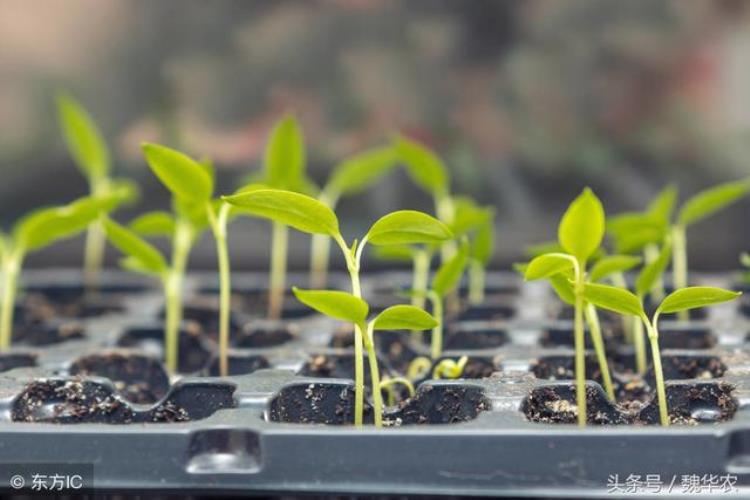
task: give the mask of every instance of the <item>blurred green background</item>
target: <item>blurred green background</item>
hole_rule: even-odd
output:
[[[273,122],[289,109],[299,117],[307,137],[310,176],[322,182],[333,163],[356,151],[383,143],[397,130],[423,141],[440,153],[452,171],[454,189],[498,207],[497,266],[517,258],[526,244],[553,238],[559,214],[586,183],[594,188],[610,213],[642,207],[667,182],[678,184],[684,197],[714,183],[750,175],[750,3],[742,1],[548,0],[539,1],[365,0],[252,1],[248,0],[0,0],[0,166],[5,176],[0,185],[0,215],[6,227],[19,214],[41,203],[63,202],[86,192],[86,185],[66,153],[55,120],[55,89],[66,88],[87,106],[102,127],[116,157],[116,172],[140,181],[146,194],[140,205],[119,216],[126,218],[148,208],[169,206],[167,193],[152,177],[138,151],[141,140],[156,141],[215,159],[222,189],[229,192],[243,175],[259,168],[264,142]],[[735,268],[739,252],[750,247],[747,224],[750,203],[746,201],[690,231],[690,264],[704,269]],[[348,237],[361,233],[374,218],[396,208],[431,209],[430,201],[398,172],[358,200],[346,199],[339,207]],[[232,256],[237,268],[265,268],[267,223],[244,220],[232,230]],[[72,241],[31,258],[38,265],[74,265],[80,261],[80,241]],[[192,259],[196,267],[214,267],[213,243],[205,236]],[[292,267],[306,267],[307,237],[293,237]]]

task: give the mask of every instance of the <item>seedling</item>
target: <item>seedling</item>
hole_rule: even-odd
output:
[[[96,123],[82,105],[69,95],[62,93],[57,97],[58,119],[67,147],[75,163],[88,182],[91,197],[106,197],[114,192],[118,192],[118,204],[134,201],[138,194],[137,186],[128,180],[111,178],[111,158],[108,148]],[[94,293],[98,289],[106,242],[101,220],[94,220],[87,229],[84,262],[84,277],[87,293]]]
[[[372,385],[372,393],[375,427],[382,427],[383,408],[379,370],[374,342],[374,332],[385,330],[402,330],[431,328],[438,322],[429,314],[423,310],[409,305],[398,305],[387,308],[368,322],[367,317],[369,310],[368,304],[359,297],[346,292],[321,290],[302,290],[295,287],[293,291],[298,300],[319,312],[335,319],[352,322],[355,327],[355,425],[362,425],[364,393],[362,351],[356,347],[363,344],[367,353]]]
[[[456,197],[455,202],[455,216],[451,229],[457,237],[465,235],[469,238],[468,283],[468,300],[471,305],[478,305],[484,302],[486,275],[486,269],[492,257],[494,250],[494,207],[481,207],[468,197]]]
[[[677,290],[666,297],[656,309],[651,318],[647,316],[641,299],[628,290],[607,285],[593,284],[585,284],[583,294],[586,300],[602,308],[626,315],[636,316],[645,325],[651,348],[659,409],[660,421],[663,426],[668,426],[670,422],[667,405],[666,393],[659,346],[658,320],[661,314],[669,314],[712,305],[733,300],[741,293],[712,287],[690,287]]]
[[[387,146],[371,149],[355,155],[347,159],[335,166],[328,181],[318,195],[318,200],[335,210],[337,204],[340,198],[357,194],[369,187],[381,179],[397,165],[397,158],[394,148]],[[311,241],[310,284],[313,288],[326,287],[330,252],[330,244],[331,240],[327,235],[314,234]]]
[[[114,195],[104,198],[85,197],[64,206],[34,210],[17,221],[10,234],[0,237],[0,248],[2,255],[3,295],[0,317],[0,350],[5,351],[10,347],[13,325],[15,302],[19,277],[25,257],[29,253],[46,247],[60,240],[74,236],[82,231],[103,212],[113,209],[119,201]]]
[[[414,397],[416,393],[413,383],[408,378],[402,377],[390,377],[386,376],[381,380],[379,388],[380,391],[386,391],[388,398],[388,406],[393,406],[396,402],[397,393],[394,386],[401,385],[405,387],[410,397]]]
[[[605,218],[604,211],[600,201],[590,189],[586,188],[571,204],[561,219],[558,229],[558,237],[559,243],[566,253],[550,253],[541,255],[533,259],[525,269],[525,280],[548,279],[556,280],[555,276],[568,273],[572,270],[573,286],[571,295],[563,288],[555,288],[564,300],[574,305],[574,341],[575,351],[576,397],[579,425],[584,426],[586,422],[585,363],[584,336],[584,314],[588,313],[590,331],[605,382],[609,387],[610,398],[614,396],[611,384],[606,382],[609,377],[605,353],[595,309],[586,307],[583,295],[584,285],[586,281],[586,264],[599,248],[604,234]]]
[[[336,241],[344,256],[351,281],[352,295],[358,299],[362,298],[360,279],[361,258],[365,247],[368,242],[374,245],[404,245],[437,243],[449,239],[453,236],[446,225],[426,214],[407,210],[394,212],[383,217],[374,223],[361,241],[355,240],[351,246],[347,244],[340,232],[338,219],[333,211],[328,206],[313,198],[299,193],[274,189],[261,189],[223,197],[225,201],[252,215],[269,219],[279,224],[290,226],[305,233],[326,235]],[[353,321],[355,328],[355,362],[359,362],[363,347],[362,342],[366,332],[361,329],[361,321]],[[359,407],[362,407],[363,395],[360,391],[357,399]],[[363,386],[362,380],[354,380],[357,387]],[[377,363],[373,356],[369,363]]]
[[[132,222],[130,228],[126,228],[110,220],[105,221],[105,231],[110,242],[127,257],[122,262],[123,267],[160,278],[164,291],[166,308],[165,329],[165,359],[167,367],[172,373],[177,371],[179,333],[183,310],[183,284],[190,253],[195,242],[202,232],[211,224],[216,227],[217,243],[223,241],[223,252],[219,251],[222,281],[220,324],[220,342],[222,357],[226,356],[228,338],[229,288],[228,260],[226,255],[225,230],[227,208],[217,208],[217,204],[212,198],[214,183],[213,168],[207,163],[200,163],[175,150],[157,144],[143,144],[143,151],[148,164],[152,171],[172,194],[173,213],[161,212],[150,212],[139,217]],[[160,251],[139,236],[166,236],[172,240],[172,253],[169,265]]]
[[[645,213],[626,214],[617,219],[618,226],[611,228],[616,238],[621,240],[621,245],[637,248],[643,241],[644,245],[663,242],[667,235],[671,236],[673,251],[672,277],[674,289],[685,288],[688,284],[688,269],[686,232],[688,227],[714,214],[747,195],[750,190],[750,180],[728,182],[700,192],[687,200],[681,207],[675,220],[671,221],[672,208],[677,192],[672,188],[668,188],[660,194]],[[688,310],[678,312],[678,318],[683,321],[689,319]],[[651,257],[647,261],[656,259],[656,252],[650,249]],[[653,299],[659,300],[658,292]]]

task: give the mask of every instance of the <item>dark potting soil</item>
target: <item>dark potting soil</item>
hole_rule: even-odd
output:
[[[178,343],[178,372],[183,373],[196,373],[206,367],[213,354],[213,345],[203,336],[199,327],[193,324],[179,332]],[[163,329],[159,327],[149,327],[145,328],[131,328],[125,331],[119,338],[117,342],[117,346],[135,349],[157,359],[164,359],[164,336]]]
[[[252,354],[240,353],[234,353],[230,352],[228,355],[228,375],[242,375],[249,374],[261,369],[270,368],[271,364],[264,356]],[[217,355],[212,360],[207,368],[206,373],[211,376],[220,376],[220,361]]]
[[[323,378],[335,378],[354,379],[355,375],[355,358],[352,353],[332,354],[321,354],[312,355],[299,371],[298,375],[310,377]],[[363,355],[365,385],[370,385],[370,371],[367,357]],[[380,359],[378,362],[381,377],[390,373],[388,368]]]
[[[390,366],[395,370],[401,373],[406,373],[409,365],[413,359],[420,356],[412,342],[412,337],[410,332],[379,331],[375,340],[375,346],[378,353],[384,356]],[[354,344],[354,338],[352,330],[348,326],[336,331],[332,336],[328,346],[334,348],[352,348]]]
[[[478,329],[470,329],[460,326],[451,328],[446,332],[446,337],[444,343],[444,348],[449,350],[472,349],[490,349],[500,347],[508,343],[510,338],[504,329],[490,327]]]

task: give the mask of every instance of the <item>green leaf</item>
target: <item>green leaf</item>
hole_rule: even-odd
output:
[[[678,290],[668,295],[657,308],[656,314],[668,314],[712,305],[733,300],[742,294],[741,293],[714,287],[698,286],[700,287],[689,287]]]
[[[570,281],[570,278],[563,273],[550,276],[547,279],[560,299],[560,300],[569,305],[575,305],[575,294],[573,286]]]
[[[642,259],[636,256],[622,255],[609,255],[598,260],[592,267],[589,274],[589,281],[596,282],[615,273],[620,273],[625,272],[635,267],[640,264]]]
[[[142,272],[147,272],[153,274],[161,274],[167,270],[168,266],[162,254],[153,246],[138,236],[132,231],[111,220],[105,220],[104,225],[105,231],[110,242],[119,250],[128,257],[129,268],[137,267]]]
[[[494,221],[492,216],[476,233],[471,245],[471,258],[479,262],[485,267],[488,265],[494,253]]]
[[[365,237],[372,245],[393,245],[426,244],[439,242],[451,239],[453,235],[447,226],[435,218],[425,213],[411,210],[401,210],[385,215],[373,224]]]
[[[110,179],[107,192],[103,194],[113,196],[117,201],[117,205],[126,204],[134,204],[140,197],[140,190],[138,185],[130,179],[124,178]]]
[[[647,209],[647,213],[656,220],[661,222],[665,226],[669,225],[670,221],[671,221],[677,199],[678,191],[676,187],[672,185],[666,187],[652,200]]]
[[[750,254],[746,252],[742,252],[740,256],[740,262],[742,266],[746,267],[750,267]]]
[[[731,204],[747,194],[750,189],[750,180],[745,180],[730,182],[702,191],[685,202],[680,211],[678,217],[678,224],[685,226],[695,223],[715,213]]]
[[[67,147],[76,164],[87,179],[92,180],[106,177],[110,168],[110,156],[105,142],[96,124],[82,105],[69,95],[60,93],[57,98],[58,118]]]
[[[32,212],[17,222],[13,230],[13,240],[15,244],[28,251],[39,249],[49,245],[56,241],[70,237],[82,231],[102,214],[106,202],[90,197],[83,197],[65,206],[40,209]]]
[[[667,238],[661,249],[657,259],[643,267],[636,280],[635,286],[636,292],[639,296],[645,296],[666,269],[671,259],[672,249],[671,241]]]
[[[656,216],[650,213],[627,212],[609,218],[606,223],[606,231],[610,234],[617,238],[625,238],[632,233],[646,231],[658,233],[654,241],[661,241],[663,235],[667,230],[669,224],[661,220]]]
[[[134,232],[144,236],[160,236],[173,237],[175,230],[175,222],[174,218],[170,213],[163,211],[153,211],[141,215],[132,221],[129,225]]]
[[[397,245],[392,245],[390,246],[378,246],[373,248],[373,256],[379,260],[391,262],[412,262],[415,250],[411,247],[406,245],[401,246]]]
[[[604,234],[605,224],[605,216],[601,202],[589,188],[585,188],[583,192],[572,202],[561,220],[558,230],[558,240],[567,253],[574,255],[579,261],[584,262],[598,250]]]
[[[206,167],[180,152],[160,145],[145,143],[142,147],[147,162],[154,173],[159,179],[176,197],[191,203],[204,203],[211,199],[213,191],[213,181]]]
[[[299,125],[295,117],[291,115],[287,115],[275,124],[265,148],[264,162],[265,182],[274,188],[293,190],[298,190],[304,177],[305,161],[305,149],[303,136]]]
[[[538,256],[549,253],[563,253],[565,252],[562,246],[558,242],[554,241],[550,241],[526,246],[524,250],[524,255],[530,258],[538,257]]]
[[[449,181],[447,169],[438,156],[423,145],[417,142],[399,135],[395,140],[394,146],[399,159],[406,166],[407,172],[412,179],[419,187],[436,196],[446,195],[449,190]]]
[[[339,234],[339,224],[336,215],[329,207],[317,200],[305,195],[288,191],[273,189],[261,189],[223,197],[224,201],[241,208],[244,212],[278,222],[292,227],[303,232],[315,234],[324,234],[334,237]]]
[[[524,262],[516,262],[511,264],[511,266],[514,271],[522,275],[525,275],[525,273],[528,268],[528,263]]]
[[[369,310],[368,304],[363,300],[349,293],[340,291],[316,290],[303,290],[293,286],[293,291],[298,300],[304,304],[321,313],[332,318],[351,322],[357,324],[361,324],[366,320]]]
[[[651,244],[658,244],[664,241],[668,233],[665,229],[658,229],[654,227],[641,227],[630,232],[622,233],[614,238],[614,243],[615,251],[622,254],[631,254],[643,252],[644,247]]]
[[[465,243],[459,249],[454,256],[440,266],[436,272],[432,282],[432,290],[440,296],[444,297],[452,291],[458,284],[463,274],[468,262],[468,247]]]
[[[642,317],[645,315],[641,301],[636,295],[629,291],[624,289],[612,286],[599,284],[587,283],[584,286],[584,299],[599,308],[610,310],[621,314]]]
[[[335,167],[325,189],[336,196],[341,195],[351,195],[362,191],[379,180],[396,166],[398,158],[393,147],[388,146],[370,149],[346,159]]]
[[[411,305],[397,305],[388,308],[381,312],[373,321],[373,330],[426,330],[434,328],[438,325],[438,321],[431,315],[422,309]]]
[[[460,236],[479,229],[487,224],[490,219],[494,216],[494,209],[482,207],[478,205],[472,200],[466,197],[456,197],[454,200],[454,212],[453,220],[449,227],[455,236]]]
[[[529,262],[524,273],[524,279],[528,281],[547,278],[570,270],[574,268],[574,261],[571,255],[560,253],[550,253],[536,257]]]

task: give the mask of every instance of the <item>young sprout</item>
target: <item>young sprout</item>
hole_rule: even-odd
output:
[[[688,269],[686,232],[688,227],[714,214],[747,195],[750,190],[750,179],[725,183],[705,190],[688,199],[681,207],[673,221],[672,214],[677,192],[673,187],[669,187],[661,192],[644,213],[629,213],[613,218],[610,229],[621,252],[626,253],[643,248],[646,255],[646,263],[656,260],[658,253],[655,245],[661,245],[668,235],[672,239],[673,255],[672,276],[674,290],[688,286]],[[652,295],[656,302],[664,295],[658,280],[654,284]],[[678,318],[683,321],[688,319],[688,310],[678,312]]]
[[[333,211],[328,206],[313,198],[299,193],[275,189],[259,189],[222,197],[225,201],[249,214],[271,220],[309,234],[324,234],[333,239],[338,245],[344,256],[351,282],[352,296],[362,299],[360,279],[361,258],[365,247],[368,242],[375,246],[427,244],[442,242],[452,237],[452,233],[444,224],[424,213],[406,210],[394,212],[383,217],[374,223],[361,241],[355,240],[351,245],[347,244],[340,232],[338,219]],[[355,326],[355,351],[362,353],[362,342],[366,332],[362,331],[360,322],[353,322]],[[355,380],[355,384],[360,387],[361,383]],[[360,392],[359,399],[364,396]]]
[[[729,301],[738,297],[740,293],[712,287],[690,287],[677,290],[666,297],[656,309],[651,318],[648,317],[640,298],[627,290],[607,285],[593,284],[584,284],[584,298],[598,307],[614,311],[621,314],[635,316],[645,325],[651,347],[661,425],[666,426],[670,424],[659,345],[658,320],[661,314],[674,313],[707,306]]]
[[[455,207],[454,220],[451,228],[456,236],[466,235],[469,239],[469,260],[468,269],[469,287],[468,300],[471,305],[478,305],[484,302],[486,268],[494,253],[494,207],[481,207],[468,197],[455,197]]]
[[[347,159],[335,166],[328,181],[318,195],[318,200],[335,210],[337,203],[342,196],[350,196],[361,192],[381,179],[397,165],[397,158],[393,147],[386,146],[371,149],[355,155]],[[316,234],[311,237],[310,285],[314,288],[321,288],[326,286],[330,251],[330,238],[325,235]]]
[[[586,188],[570,205],[561,220],[558,229],[558,241],[566,253],[551,253],[538,256],[529,263],[525,271],[525,280],[551,279],[556,275],[568,273],[572,270],[573,284],[572,295],[566,299],[574,304],[574,333],[576,388],[576,397],[579,425],[584,426],[586,422],[585,363],[584,330],[584,315],[586,311],[596,313],[586,306],[583,295],[584,285],[586,281],[586,264],[599,248],[604,235],[605,217],[603,208],[599,200],[590,189]],[[593,342],[604,374],[609,378],[609,369],[605,371],[606,363],[603,344],[597,322],[592,318],[589,323]]]
[[[24,216],[15,224],[10,234],[0,238],[2,253],[3,296],[0,315],[0,351],[5,351],[10,347],[13,325],[15,302],[19,277],[25,257],[29,253],[46,247],[60,240],[71,237],[81,232],[93,221],[97,220],[101,213],[111,210],[120,202],[115,193],[107,197],[97,198],[89,197],[81,198],[65,206],[39,209]]]
[[[390,377],[386,376],[380,381],[379,391],[386,391],[388,398],[388,406],[392,406],[395,405],[397,393],[393,386],[402,385],[408,391],[409,397],[413,397],[416,393],[413,383],[408,378],[402,377]]]
[[[183,285],[190,253],[198,237],[209,225],[209,219],[215,216],[216,203],[212,198],[214,183],[213,168],[207,163],[200,163],[177,151],[157,144],[143,144],[143,151],[149,167],[166,188],[171,192],[173,213],[161,212],[149,212],[132,221],[130,230],[112,221],[105,221],[105,231],[110,242],[127,257],[122,261],[123,267],[160,278],[164,290],[166,311],[165,330],[165,359],[167,367],[171,372],[176,372],[178,367],[179,329],[182,321],[183,299]],[[172,251],[170,265],[159,251],[139,236],[165,236],[172,239]],[[228,334],[228,324],[220,332],[220,343],[226,352],[226,338]],[[222,297],[223,314],[228,314],[228,305]]]
[[[319,312],[335,319],[352,322],[355,327],[355,425],[362,426],[363,418],[364,392],[363,355],[361,348],[363,344],[367,354],[370,371],[375,427],[381,427],[383,410],[380,375],[374,342],[374,332],[385,330],[425,329],[434,326],[437,322],[432,316],[423,310],[409,305],[398,305],[387,308],[368,322],[367,317],[369,310],[368,304],[361,298],[346,292],[322,290],[302,290],[295,287],[293,291],[298,300]]]
[[[114,192],[118,192],[118,203],[132,202],[138,195],[137,187],[132,182],[122,179],[114,179],[110,177],[111,159],[107,146],[98,127],[90,115],[82,105],[68,94],[60,93],[57,98],[58,120],[68,149],[76,165],[87,180],[91,197],[105,197]],[[101,220],[97,219],[90,224],[87,230],[84,261],[84,280],[87,293],[94,293],[98,289],[106,242]]]

